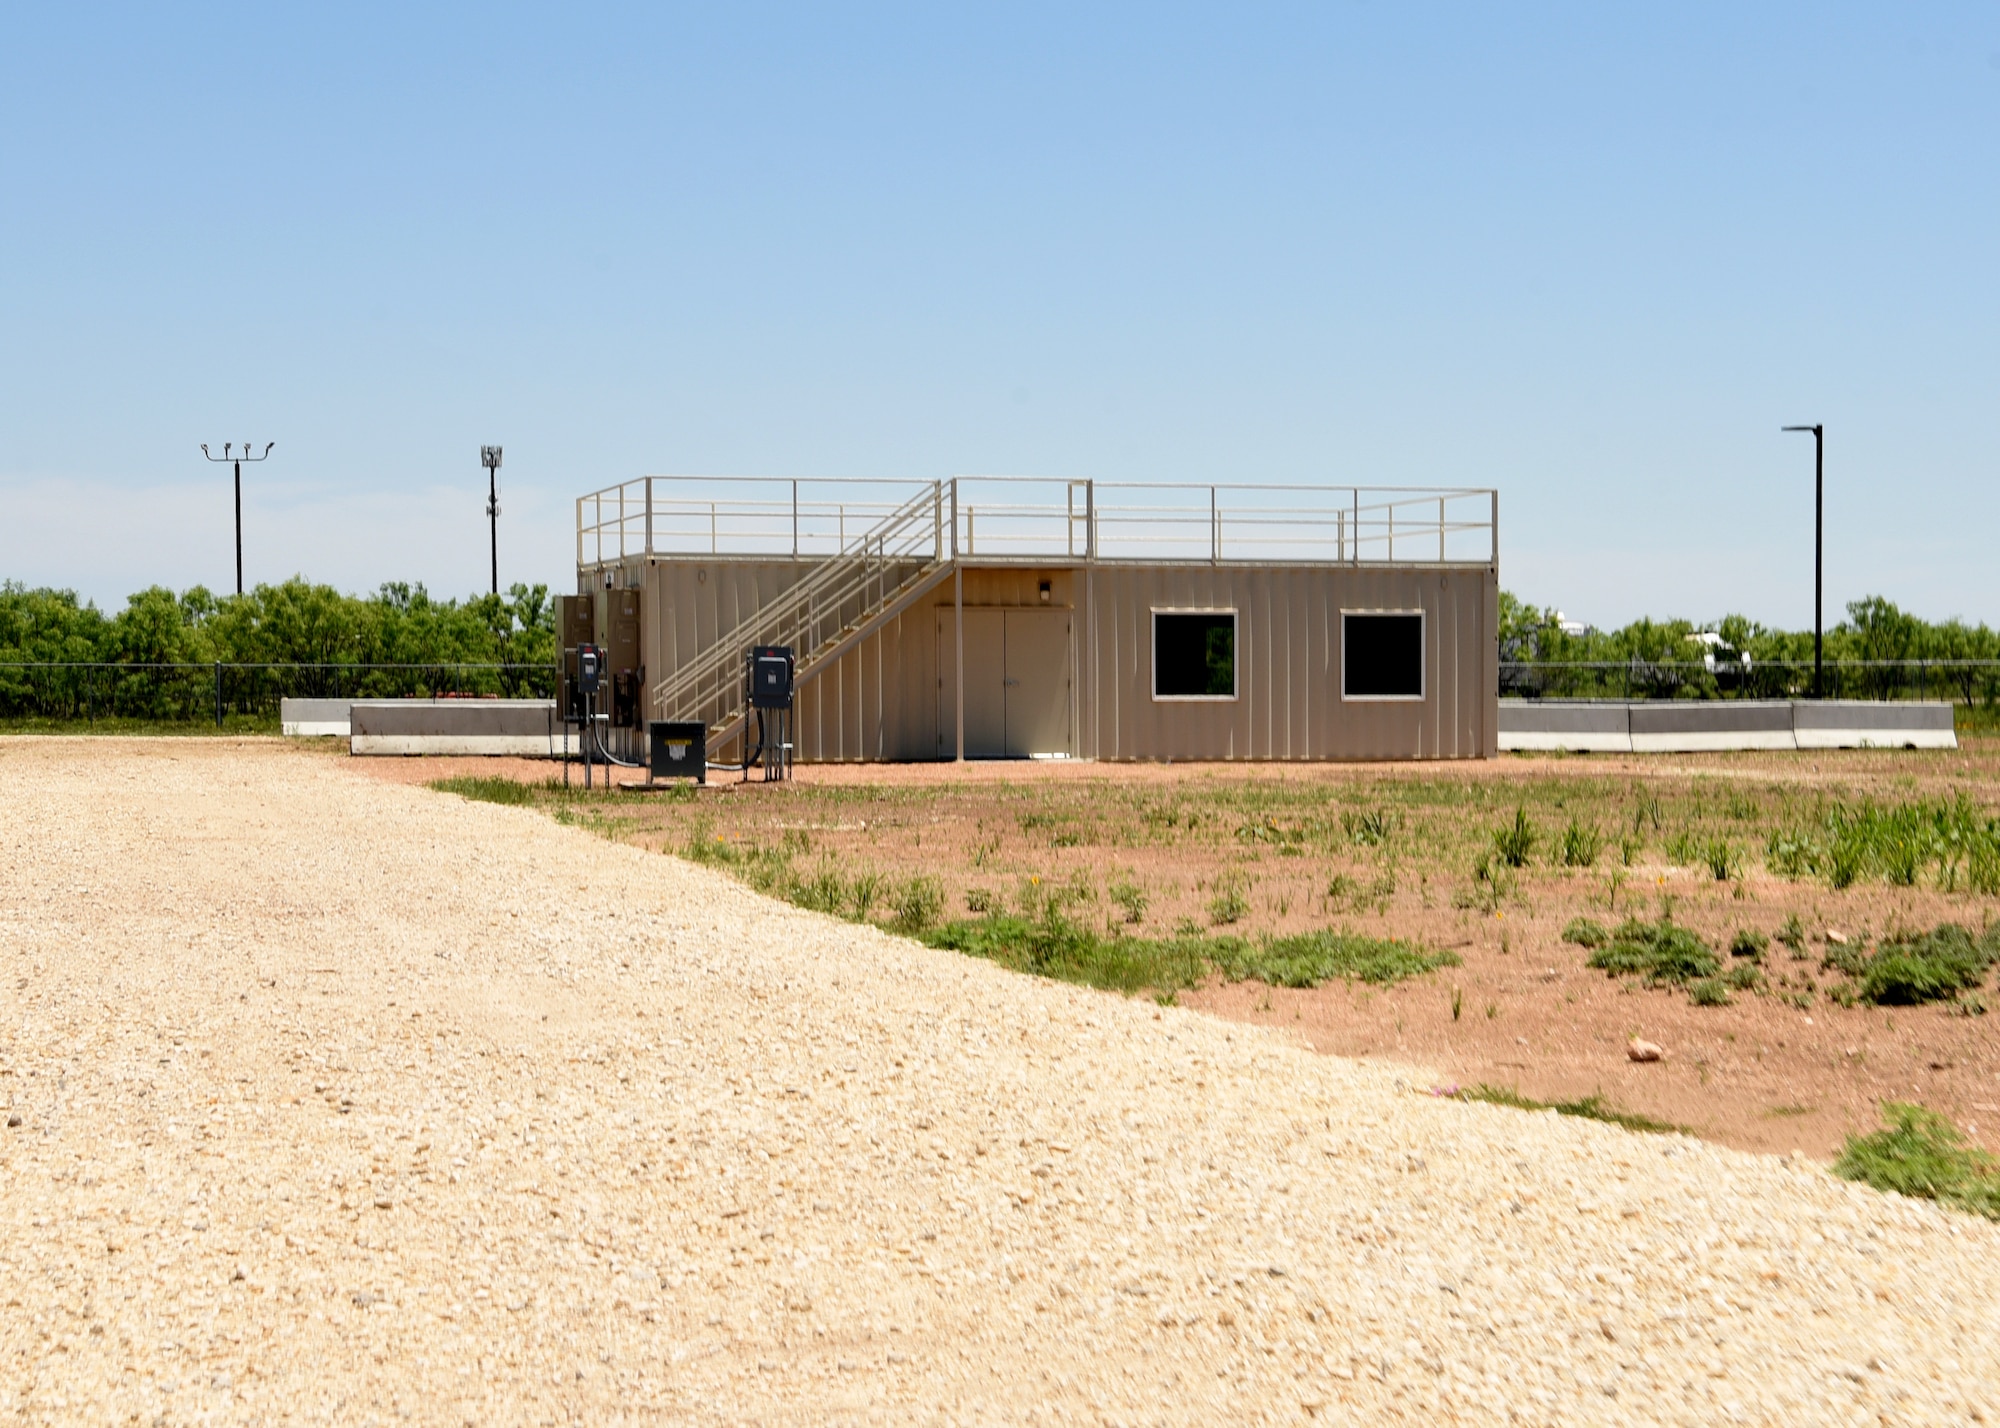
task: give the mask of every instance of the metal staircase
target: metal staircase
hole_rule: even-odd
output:
[[[810,570],[796,583],[767,601],[652,688],[654,718],[705,722],[710,728],[709,748],[718,751],[741,732],[746,718],[744,664],[746,652],[756,645],[787,645],[797,653],[796,684],[802,684],[932,586],[950,570],[949,535],[941,483],[934,483]]]

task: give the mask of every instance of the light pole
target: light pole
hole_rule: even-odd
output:
[[[490,522],[492,570],[492,593],[498,595],[497,538],[497,518],[500,512],[497,496],[497,473],[502,461],[502,448],[497,445],[481,445],[481,463],[489,472],[489,500],[486,507]]]
[[[223,455],[219,457],[211,454],[206,443],[200,445],[204,456],[213,462],[230,463],[234,466],[235,508],[236,594],[243,594],[243,571],[241,517],[241,464],[246,461],[261,461],[267,458],[276,443],[267,443],[262,454],[251,455],[252,444],[246,441],[242,445],[241,455],[231,455],[233,443],[225,442]]]
[[[1783,432],[1811,432],[1815,439],[1815,662],[1814,699],[1824,698],[1823,670],[1823,424],[1784,426]]]

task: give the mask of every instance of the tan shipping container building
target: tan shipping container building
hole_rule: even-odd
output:
[[[1490,758],[1497,742],[1497,496],[1492,491],[1253,486],[1128,485],[1029,478],[962,477],[922,483],[647,477],[578,500],[578,592],[592,597],[602,644],[616,631],[633,690],[613,737],[637,757],[648,720],[696,720],[709,725],[711,758],[739,759],[747,723],[743,660],[753,645],[788,645],[798,660],[793,756],[803,761],[1040,758],[1223,760]]]

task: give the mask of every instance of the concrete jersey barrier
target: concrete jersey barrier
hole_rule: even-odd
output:
[[[566,748],[575,753],[575,739],[557,718],[554,700],[466,699],[407,699],[352,702],[350,713],[350,752],[355,755],[391,755],[560,756]]]
[[[350,709],[354,701],[350,699],[310,698],[283,698],[281,702],[281,733],[287,737],[348,737],[350,733]]]
[[[1501,752],[1681,752],[1861,748],[1957,748],[1951,704],[1939,702],[1806,701],[1700,701],[1649,702],[1501,700],[1499,707],[1498,746]]]

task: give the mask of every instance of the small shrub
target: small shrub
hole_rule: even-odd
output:
[[[1580,916],[1571,920],[1565,927],[1561,935],[1563,941],[1589,949],[1601,948],[1609,943],[1612,935],[1601,924],[1587,917]]]
[[[1129,880],[1120,880],[1107,888],[1107,894],[1111,901],[1123,911],[1125,921],[1129,926],[1143,922],[1149,903],[1148,895],[1135,883]]]
[[[1754,992],[1762,990],[1765,985],[1765,979],[1761,970],[1753,963],[1743,963],[1730,968],[1722,980],[1733,990]]]
[[[843,913],[849,905],[849,890],[846,882],[836,867],[829,862],[825,864],[811,877],[794,883],[788,899],[800,907],[837,916]]]
[[[1803,833],[1775,830],[1768,837],[1766,847],[1766,866],[1774,875],[1791,880],[1798,880],[1815,874],[1821,865],[1822,851]]]
[[[1711,839],[1703,847],[1703,860],[1716,881],[1728,881],[1739,862],[1737,851],[1726,839]]]
[[[1979,988],[2000,951],[1993,931],[1977,941],[1962,927],[1946,924],[1919,936],[1885,942],[1859,970],[1857,993],[1862,1000],[1878,1005],[1909,1005],[1949,1000]]]
[[[994,896],[990,889],[976,887],[966,890],[965,900],[968,911],[983,914],[992,910],[994,905]]]
[[[1776,935],[1777,940],[1791,950],[1795,960],[1801,960],[1807,955],[1804,950],[1805,932],[1802,924],[1796,913],[1788,914],[1786,921]]]
[[[1721,962],[1697,934],[1677,926],[1664,916],[1652,924],[1632,918],[1620,926],[1609,943],[1593,953],[1586,964],[1614,976],[1627,975],[1643,976],[1648,985],[1686,985],[1718,976]]]
[[[1829,942],[1822,957],[1821,970],[1832,970],[1857,979],[1865,972],[1868,960],[1865,948],[1858,944],[1841,945]]]
[[[1512,823],[1493,832],[1492,839],[1495,854],[1503,865],[1512,868],[1520,868],[1526,866],[1539,839],[1538,831],[1521,806],[1518,806]]]
[[[1231,925],[1241,920],[1251,910],[1240,877],[1230,874],[1219,880],[1215,896],[1210,899],[1207,909],[1212,922],[1218,925]]]
[[[1731,957],[1761,959],[1768,948],[1770,939],[1764,934],[1752,929],[1739,929],[1732,938],[1729,949]]]
[[[1865,1136],[1849,1136],[1832,1173],[1882,1190],[1934,1200],[1992,1218],[2000,1218],[2000,1167],[1989,1154],[1966,1144],[1955,1127],[1937,1113],[1916,1104],[1889,1102],[1882,1107],[1886,1128]]]
[[[943,908],[943,886],[936,877],[918,876],[910,879],[898,889],[892,905],[894,925],[900,930],[912,933],[921,932],[937,922]]]
[[[848,893],[853,915],[858,920],[866,921],[870,918],[873,908],[883,889],[884,879],[880,873],[871,871],[854,876],[849,888]]]
[[[1721,1006],[1728,1005],[1730,1001],[1728,989],[1724,981],[1718,978],[1705,978],[1691,984],[1688,989],[1690,1001],[1696,1006]]]
[[[1360,846],[1379,846],[1390,840],[1399,824],[1396,815],[1387,810],[1378,808],[1373,810],[1344,812],[1341,817],[1342,825],[1350,841]]]
[[[1344,873],[1333,875],[1327,886],[1325,896],[1329,904],[1337,906],[1353,897],[1358,889],[1352,877]]]
[[[1857,839],[1841,838],[1830,850],[1824,864],[1829,886],[1835,890],[1843,890],[1850,887],[1858,880],[1864,863],[1865,851]]]
[[[1663,847],[1666,855],[1672,865],[1690,867],[1701,861],[1702,851],[1701,844],[1691,830],[1682,829],[1669,837]]]
[[[1643,843],[1638,837],[1629,835],[1619,838],[1621,864],[1628,868],[1634,865],[1639,854],[1643,848]]]
[[[1566,867],[1593,867],[1605,841],[1603,835],[1594,825],[1581,823],[1572,817],[1560,837],[1558,848],[1559,861]]]

